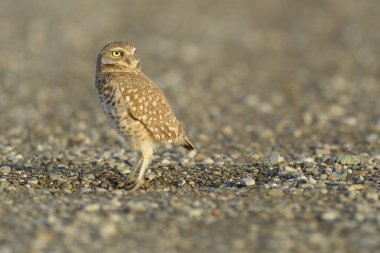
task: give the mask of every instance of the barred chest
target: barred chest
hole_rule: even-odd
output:
[[[109,85],[103,88],[99,93],[100,98],[103,109],[108,119],[111,124],[122,136],[127,137],[132,136],[136,134],[136,130],[142,128],[141,123],[137,121],[131,117],[128,111],[128,106],[123,96],[121,88]]]
[[[108,86],[104,86],[104,88],[99,92],[99,96],[105,113],[112,126],[118,130],[119,130],[120,123],[124,118],[128,116],[128,109],[124,102],[123,103],[124,99],[120,90],[120,88],[109,85]]]

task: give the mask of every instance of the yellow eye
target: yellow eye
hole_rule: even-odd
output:
[[[113,51],[112,54],[114,57],[120,57],[122,54],[122,52],[120,51]]]

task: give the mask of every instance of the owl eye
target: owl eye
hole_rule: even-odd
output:
[[[112,54],[114,57],[120,57],[122,54],[122,52],[120,51],[113,51]]]

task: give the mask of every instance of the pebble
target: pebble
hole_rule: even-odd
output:
[[[28,180],[28,183],[32,185],[34,185],[38,184],[38,180],[36,179],[32,179]]]
[[[330,210],[330,211],[325,212],[321,215],[321,219],[327,221],[332,221],[336,220],[339,216],[339,212],[338,212],[334,210]]]
[[[0,189],[8,188],[10,185],[11,184],[7,181],[1,181],[0,184]]]
[[[7,166],[3,166],[1,167],[0,168],[0,174],[7,175],[11,172],[11,167]]]
[[[308,158],[304,158],[302,161],[306,163],[314,163],[315,161],[316,160],[312,157],[306,157]]]
[[[92,204],[89,204],[84,207],[84,210],[88,212],[95,212],[100,210],[101,208],[100,204],[96,203]]]
[[[370,191],[372,192],[367,192],[365,195],[366,199],[370,200],[374,202],[377,202],[379,199],[379,193],[375,192]]]
[[[275,188],[274,189],[270,189],[268,193],[269,196],[276,197],[282,197],[284,194],[282,190],[283,189]]]
[[[294,173],[292,174],[297,173],[297,169],[294,168],[290,166],[285,166],[284,169],[286,172],[292,173]]]
[[[61,175],[53,173],[50,173],[49,176],[50,179],[54,181],[63,182],[64,182],[67,180]]]
[[[378,134],[374,133],[371,133],[373,134],[368,134],[370,135],[366,136],[366,141],[370,143],[374,143],[378,141],[379,141],[380,138],[379,138]]]
[[[214,164],[213,158],[212,160],[210,157],[204,156],[204,155],[199,153],[199,155],[198,153],[195,157],[195,161],[204,163],[209,165]]]
[[[108,238],[112,237],[116,235],[118,231],[117,230],[116,224],[112,222],[109,222],[105,224],[100,228],[101,237],[105,239],[110,239]]]
[[[130,167],[126,165],[117,165],[116,167],[119,172],[124,175],[129,174],[131,171],[131,167]]]
[[[159,162],[163,165],[168,165],[172,163],[167,159],[163,159]]]
[[[253,178],[243,178],[242,180],[244,185],[249,186],[255,185],[256,182],[255,181]]]
[[[280,156],[277,152],[273,152],[270,154],[269,161],[272,164],[278,164],[284,162],[284,157]]]
[[[316,181],[312,176],[309,176],[308,181],[310,184],[316,184],[317,183],[317,179]]]
[[[95,175],[93,174],[85,174],[83,177],[83,179],[87,181],[91,180],[95,180]]]
[[[192,159],[197,155],[197,150],[193,150],[191,151],[187,154],[187,158],[188,156],[191,160]]]
[[[199,208],[193,208],[195,209],[191,209],[188,211],[188,215],[193,218],[199,218],[201,217],[203,213],[203,209]]]
[[[360,164],[362,162],[362,158],[360,156],[356,155],[344,154],[340,154],[334,158],[335,161],[341,164],[348,165],[353,165]]]
[[[300,176],[298,177],[297,177],[296,181],[300,183],[307,183],[308,180],[306,176]]]

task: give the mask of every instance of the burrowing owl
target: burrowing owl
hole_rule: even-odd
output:
[[[150,163],[152,158],[154,148],[157,144],[164,143],[174,143],[180,145],[188,150],[194,150],[194,146],[187,136],[181,124],[176,118],[172,111],[167,99],[157,85],[146,76],[142,71],[140,65],[140,61],[136,55],[136,49],[131,44],[124,42],[112,42],[104,47],[100,52],[97,59],[96,74],[96,85],[105,114],[112,125],[129,143],[133,149],[137,151],[136,161],[128,178],[128,185],[135,181],[132,185],[132,190],[136,190],[142,185],[144,174]],[[134,179],[135,173],[140,170],[136,182]]]

